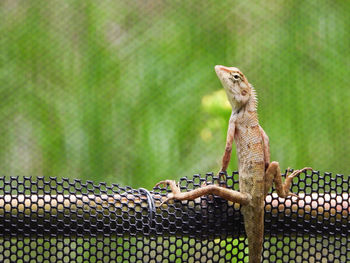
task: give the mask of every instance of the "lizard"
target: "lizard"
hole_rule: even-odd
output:
[[[248,81],[244,74],[238,68],[216,65],[215,71],[225,90],[228,100],[232,107],[232,112],[229,120],[225,150],[222,159],[222,165],[219,174],[220,178],[226,174],[227,168],[230,161],[233,141],[235,141],[238,160],[239,184],[239,192],[222,186],[215,185],[203,185],[199,188],[186,192],[182,192],[174,180],[164,180],[155,185],[168,185],[171,190],[167,197],[161,204],[170,200],[193,200],[204,195],[212,194],[241,205],[241,211],[243,215],[246,234],[248,239],[248,255],[250,263],[256,263],[261,261],[264,235],[264,200],[274,182],[276,191],[279,197],[285,198],[289,196],[298,196],[290,191],[290,189],[293,178],[301,173],[313,169],[309,167],[293,171],[290,175],[288,167],[286,177],[283,184],[279,163],[275,161],[270,162],[270,153],[269,138],[263,129],[259,124],[257,110],[257,97],[255,89]]]

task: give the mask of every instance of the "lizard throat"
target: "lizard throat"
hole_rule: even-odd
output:
[[[235,113],[237,114],[243,111],[254,112],[258,111],[257,110],[257,102],[256,98],[255,91],[252,90],[252,93],[250,97],[247,102],[248,103],[242,104],[240,104],[236,102],[235,103],[231,103],[233,113]]]

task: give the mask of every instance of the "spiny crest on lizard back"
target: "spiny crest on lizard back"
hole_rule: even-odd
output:
[[[257,109],[258,103],[258,99],[256,91],[254,87],[250,84],[251,92],[251,99],[252,103],[254,106],[255,110]]]
[[[257,107],[257,98],[255,90],[252,85],[248,83],[248,81],[242,72],[238,68],[232,67],[228,67],[217,65],[215,68],[216,73],[222,84],[226,92],[229,101],[232,107],[233,111],[239,111],[242,107],[247,106],[249,111],[256,111]]]

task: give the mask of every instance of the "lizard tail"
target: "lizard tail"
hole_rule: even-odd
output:
[[[253,214],[251,210],[249,213],[243,213],[246,233],[248,238],[249,258],[249,263],[260,263],[261,261],[263,244],[264,236],[264,209],[258,209],[254,208],[254,212]],[[253,209],[252,207],[244,207],[248,209]]]

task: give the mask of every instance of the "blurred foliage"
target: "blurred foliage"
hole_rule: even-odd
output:
[[[350,3],[345,1],[279,1],[266,3],[258,1],[73,1],[45,1],[1,0],[0,5],[0,124],[0,166],[2,174],[60,176],[126,184],[136,187],[152,187],[159,179],[172,178],[218,170],[225,143],[226,131],[230,111],[213,68],[216,64],[239,67],[256,88],[258,94],[260,122],[270,137],[272,159],[280,162],[282,168],[310,166],[325,171],[348,173],[350,98],[349,80]],[[235,153],[229,170],[237,170]]]

